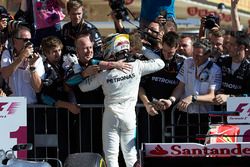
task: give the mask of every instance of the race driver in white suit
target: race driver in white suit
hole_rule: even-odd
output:
[[[83,92],[92,90],[102,86],[103,91],[105,96],[104,103],[105,108],[103,116],[102,130],[103,146],[107,167],[118,167],[119,144],[121,143],[121,147],[124,159],[127,167],[131,167],[137,162],[137,152],[135,146],[136,122],[136,118],[135,107],[137,102],[139,85],[141,77],[144,75],[152,73],[162,69],[165,65],[158,55],[155,54],[150,50],[143,48],[142,51],[144,55],[148,60],[144,60],[134,59],[132,54],[129,53],[130,49],[129,34],[113,34],[108,36],[104,45],[104,59],[109,61],[112,60],[117,61],[123,59],[131,64],[132,67],[130,71],[123,71],[115,69],[102,71],[99,73],[86,79],[78,85]]]

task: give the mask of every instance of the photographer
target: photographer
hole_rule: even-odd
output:
[[[36,93],[41,90],[41,83],[40,79],[44,74],[44,68],[42,60],[38,53],[34,53],[33,45],[30,41],[31,37],[30,29],[21,26],[16,29],[13,33],[12,39],[13,45],[13,49],[7,49],[3,52],[1,60],[1,69],[2,75],[5,80],[8,84],[12,92],[11,96],[26,96],[28,104],[32,104],[37,102]]]
[[[5,8],[6,7],[0,6],[0,30],[3,31],[6,27],[7,29],[7,22],[11,17]]]
[[[208,14],[210,15],[201,18],[201,22],[199,30],[199,39],[205,38],[209,38],[205,35],[208,35],[206,34],[207,30],[208,32],[212,30],[216,30],[220,29],[220,21],[218,16],[214,14]]]
[[[16,20],[15,21],[11,15],[10,15],[5,7],[0,5],[0,32],[1,40],[1,44],[3,48],[3,49],[8,47],[7,45],[7,41],[9,37],[10,39],[11,34],[16,28],[20,26],[24,26],[26,25],[25,22],[20,21]]]
[[[128,33],[128,32],[123,25],[122,21],[128,21],[130,20],[129,16],[129,12],[130,12],[128,8],[125,7],[125,1],[123,0],[109,0],[109,5],[112,10],[113,11],[109,14],[113,17],[112,18],[114,21],[115,28],[117,33]]]
[[[155,52],[158,52],[161,48],[162,50],[162,38],[164,34],[164,30],[162,25],[157,22],[153,21],[153,23],[152,21],[146,29],[145,28],[142,36],[142,41],[144,46],[150,49]]]
[[[138,27],[139,32],[141,33],[141,40],[144,46],[154,51],[154,52],[158,52],[162,47],[161,40],[162,42],[162,37],[164,33],[164,29],[165,23],[166,23],[170,20],[166,21],[168,20],[161,18],[164,16],[158,16],[156,19],[149,23],[148,27],[140,28]],[[124,27],[123,22],[124,20],[128,20],[128,13],[124,11],[128,11],[127,10],[124,6],[124,2],[119,2],[115,0],[110,0],[109,3],[110,6],[112,10],[111,15],[114,22],[115,28],[117,33],[132,33],[134,32],[130,32]],[[136,25],[135,28],[137,28]]]

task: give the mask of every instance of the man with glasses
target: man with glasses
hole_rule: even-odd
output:
[[[28,104],[32,104],[37,102],[36,93],[40,91],[41,87],[41,82],[40,77],[44,76],[44,68],[42,60],[38,53],[34,53],[33,45],[30,41],[31,39],[31,35],[30,30],[26,27],[18,27],[13,33],[12,40],[13,44],[12,49],[7,49],[3,52],[1,60],[1,72],[3,77],[8,84],[12,92],[11,96],[26,96]]]
[[[143,45],[152,50],[155,52],[158,52],[161,48],[162,50],[162,39],[164,32],[163,26],[157,22],[152,21],[149,25],[144,31],[143,36],[143,41],[142,39]]]

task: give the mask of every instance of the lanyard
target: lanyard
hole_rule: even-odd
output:
[[[209,61],[206,66],[202,69],[200,73],[198,75],[198,70],[196,66],[195,69],[195,73],[196,79],[202,81],[206,81],[209,77],[209,75],[207,71],[205,74],[204,70],[206,69],[210,69],[212,66],[213,62],[211,61]],[[201,76],[202,72],[204,76],[201,77]]]

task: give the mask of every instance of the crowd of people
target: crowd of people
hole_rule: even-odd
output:
[[[107,167],[117,167],[120,146],[124,157],[126,166],[131,167],[137,164],[138,156],[135,141],[136,136],[141,143],[148,141],[145,129],[149,115],[151,133],[149,142],[162,143],[162,114],[165,118],[165,126],[171,126],[171,113],[173,108],[178,111],[175,121],[186,126],[192,126],[202,122],[202,131],[192,127],[189,136],[186,135],[186,128],[181,127],[175,132],[178,137],[177,142],[197,142],[196,134],[205,134],[208,130],[209,121],[208,111],[224,111],[228,97],[250,96],[250,33],[241,27],[237,8],[238,0],[231,0],[231,7],[232,25],[231,29],[225,29],[216,22],[212,25],[207,25],[206,17],[201,18],[200,30],[198,36],[193,36],[179,33],[175,20],[174,1],[168,4],[163,1],[142,0],[142,9],[139,30],[127,30],[122,23],[122,18],[117,17],[117,10],[111,13],[116,28],[115,32],[107,37],[103,37],[98,29],[90,22],[84,19],[84,5],[82,0],[52,0],[38,1],[33,5],[34,1],[22,0],[19,9],[13,18],[4,7],[0,5],[1,55],[1,96],[25,96],[28,104],[44,104],[68,110],[72,115],[72,119],[81,112],[80,104],[104,104],[104,111],[102,121],[102,137],[103,153]],[[61,26],[61,22],[65,16],[61,9],[66,7],[70,21]],[[137,103],[142,103],[146,110],[136,115],[135,108]],[[73,151],[77,152],[78,145],[76,142]],[[193,124],[185,125],[188,119]],[[72,134],[74,139],[79,134]],[[171,136],[166,141],[171,143]],[[149,13],[152,7],[153,14]],[[74,128],[75,124],[69,127]]]

